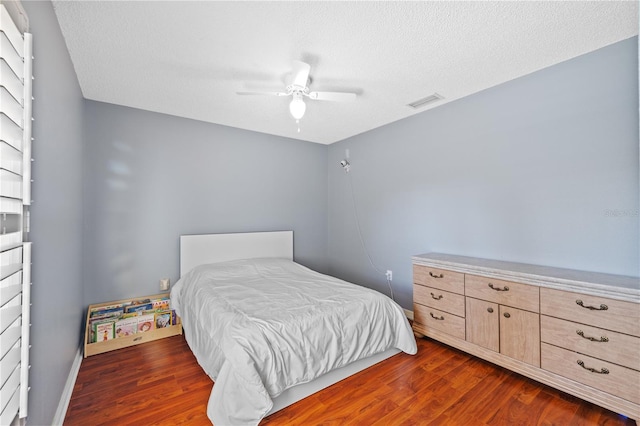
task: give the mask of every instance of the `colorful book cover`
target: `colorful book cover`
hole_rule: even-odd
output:
[[[115,329],[116,337],[124,337],[136,334],[137,331],[138,321],[137,317],[133,317],[131,318],[124,318],[116,321],[115,325]]]
[[[153,304],[149,302],[150,303],[142,304],[138,304],[126,306],[124,309],[124,313],[130,313],[144,311],[149,310],[153,310]]]
[[[151,303],[151,300],[147,298],[148,299],[141,299],[129,301],[124,303],[125,306],[138,305]]]
[[[104,308],[100,309],[92,310],[90,314],[90,318],[108,317],[113,316],[117,316],[122,315],[124,311],[122,307],[113,307],[111,308],[106,309]]]
[[[137,323],[137,332],[146,332],[155,329],[155,314],[144,314],[146,315],[141,315],[137,317],[138,322]]]
[[[168,298],[164,298],[162,299],[157,299],[152,301],[153,307],[153,309],[157,311],[164,310],[169,310],[170,308],[170,299]]]
[[[115,336],[114,329],[115,321],[111,320],[106,321],[94,323],[93,328],[96,343],[97,342],[101,342],[113,339]]]
[[[157,312],[155,315],[155,325],[156,329],[168,327],[172,325],[172,315],[170,311],[165,311],[163,312]]]
[[[107,315],[109,316],[89,318],[89,325],[91,329],[93,329],[95,324],[104,322],[109,321],[115,322],[116,320],[120,318],[118,315]]]
[[[93,307],[90,312],[91,312],[92,315],[92,317],[94,312],[104,310],[118,309],[122,309],[123,308],[123,304],[122,303],[118,303],[118,304],[109,305]]]

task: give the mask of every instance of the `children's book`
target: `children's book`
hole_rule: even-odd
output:
[[[113,314],[111,315],[98,317],[94,317],[89,319],[89,325],[92,330],[93,330],[95,324],[110,321],[115,322],[120,317],[117,315]]]
[[[137,317],[137,332],[144,332],[152,330],[155,328],[155,314],[149,314],[141,315]]]
[[[129,306],[145,304],[151,303],[151,300],[147,298],[148,299],[144,299],[134,300],[128,301],[123,303],[123,306]]]
[[[171,311],[160,311],[155,314],[155,325],[156,329],[168,327],[172,325],[172,316]]]
[[[138,320],[136,316],[131,318],[127,318],[119,319],[115,324],[115,332],[117,338],[129,336],[135,334],[137,331]]]
[[[94,313],[98,311],[108,310],[119,309],[123,309],[123,303],[119,303],[117,304],[102,306],[93,307],[91,310],[91,315],[89,316],[94,316]]]
[[[169,310],[170,308],[170,299],[168,298],[163,298],[161,299],[156,299],[152,301],[153,307],[153,309],[157,311],[164,310]]]
[[[149,302],[150,303],[131,305],[125,306],[124,311],[124,313],[131,313],[149,310],[153,310],[153,304]]]
[[[106,320],[101,322],[95,322],[93,325],[94,338],[94,342],[100,342],[110,340],[115,337],[114,329],[115,321],[111,320]]]
[[[124,311],[123,310],[122,306],[119,307],[101,308],[100,309],[92,310],[90,314],[90,318],[102,318],[122,315]]]

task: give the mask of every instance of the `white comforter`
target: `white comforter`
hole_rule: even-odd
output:
[[[196,267],[177,282],[171,292],[172,305],[182,319],[187,340],[200,365],[215,382],[208,406],[208,416],[216,426],[231,425],[256,425],[272,409],[272,399],[289,387],[310,381],[331,370],[391,348],[397,348],[409,354],[415,354],[417,350],[415,339],[402,309],[390,299],[378,292],[318,273],[286,259],[250,259]]]

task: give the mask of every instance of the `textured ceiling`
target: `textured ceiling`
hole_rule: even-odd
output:
[[[443,104],[638,34],[638,2],[601,1],[533,2],[356,2],[84,1],[54,1],[53,4],[85,98],[302,140],[329,144]],[[355,102],[341,103],[307,100],[307,111],[298,129],[288,110],[288,97],[238,96],[235,91],[282,90],[293,59],[311,63],[311,90],[357,92],[358,96]],[[419,110],[406,106],[410,103],[437,92],[445,99]]]

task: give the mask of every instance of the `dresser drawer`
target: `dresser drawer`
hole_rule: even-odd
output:
[[[418,265],[413,266],[414,283],[459,294],[464,294],[464,274],[462,273],[455,272]]]
[[[465,294],[471,297],[517,308],[533,312],[539,312],[539,288],[534,286],[472,275],[466,275],[465,280]]]
[[[465,299],[463,295],[458,294],[445,291],[435,288],[428,287],[420,285],[414,285],[414,293],[413,298],[414,302],[423,305],[453,314],[460,317],[465,317]]]
[[[565,319],[581,323],[636,336],[640,336],[640,304],[610,299],[598,296],[593,296],[545,288],[540,288],[540,309],[542,314]]]
[[[591,356],[640,371],[640,338],[603,329],[542,315],[541,320],[541,340],[547,343]]]
[[[640,403],[640,372],[623,367],[581,354],[544,343],[541,344],[541,364],[542,368],[570,379],[636,403]],[[596,371],[588,371],[589,368]]]
[[[461,339],[465,339],[465,319],[449,313],[414,303],[414,321],[420,325],[426,330],[432,328],[447,333],[454,337]]]

